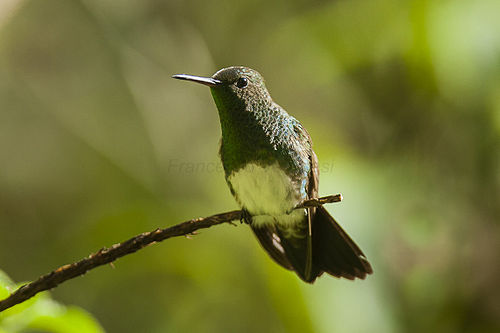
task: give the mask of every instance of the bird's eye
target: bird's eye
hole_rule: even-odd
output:
[[[246,77],[242,77],[237,80],[236,85],[239,88],[243,88],[247,86],[248,84],[248,79]]]

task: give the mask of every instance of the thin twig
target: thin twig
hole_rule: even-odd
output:
[[[194,219],[163,229],[157,229],[153,231],[143,233],[121,243],[114,244],[109,248],[103,248],[85,258],[71,264],[64,265],[49,273],[39,277],[37,280],[22,286],[5,299],[0,301],[0,312],[25,301],[34,296],[40,292],[54,288],[65,281],[84,274],[88,271],[102,265],[110,264],[117,259],[128,254],[133,253],[143,248],[148,245],[173,237],[179,236],[194,235],[196,230],[207,228],[224,223],[231,223],[236,220],[240,220],[242,215],[240,209],[219,214],[203,218]],[[317,207],[327,203],[338,202],[342,200],[342,196],[338,194],[305,201],[295,208]]]

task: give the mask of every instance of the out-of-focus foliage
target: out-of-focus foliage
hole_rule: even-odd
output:
[[[202,232],[191,240],[174,238],[117,261],[115,270],[105,266],[53,290],[56,300],[85,307],[109,332],[333,332],[496,332],[500,330],[500,291],[498,287],[500,238],[500,2],[496,0],[249,1],[73,0],[0,0],[0,267],[16,280],[33,279],[49,270],[140,232],[237,207],[225,185],[218,158],[219,123],[208,88],[170,79],[175,72],[208,75],[227,65],[245,65],[261,71],[275,100],[303,123],[313,138],[321,164],[321,194],[343,193],[345,202],[327,207],[368,255],[376,273],[365,280],[353,282],[324,277],[310,287],[272,262],[262,251],[246,226],[220,226]]]
[[[70,306],[71,307],[64,306],[51,299],[46,291],[37,295],[31,299],[25,302],[0,313],[0,333],[38,331],[60,333],[87,333],[104,332],[98,323],[86,312],[78,307]],[[0,271],[0,299],[7,297],[9,293],[16,289],[20,285],[15,285],[7,276],[4,272]]]

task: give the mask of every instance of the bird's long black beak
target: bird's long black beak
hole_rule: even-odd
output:
[[[177,74],[172,76],[172,78],[183,80],[191,81],[212,87],[213,87],[222,83],[222,81],[218,80],[208,77],[203,77],[191,75],[183,74]]]

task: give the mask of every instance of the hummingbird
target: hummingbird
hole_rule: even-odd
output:
[[[311,283],[324,273],[353,280],[357,278],[362,279],[373,272],[371,266],[361,250],[324,207],[294,209],[304,201],[318,196],[319,175],[318,160],[313,150],[311,137],[299,121],[290,115],[272,99],[265,85],[264,78],[255,70],[240,65],[220,69],[211,78],[177,73],[173,78],[195,82],[209,87],[219,113],[222,136],[219,152],[229,189],[243,211],[242,220],[249,225],[263,248],[276,263],[289,270],[294,271],[304,282]]]

